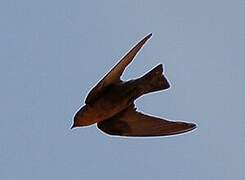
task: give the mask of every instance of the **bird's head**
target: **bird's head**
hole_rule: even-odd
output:
[[[72,126],[71,129],[74,129],[72,128],[78,127],[87,126],[92,124],[89,116],[89,109],[88,105],[83,106],[77,113],[76,113],[74,117],[74,121]]]

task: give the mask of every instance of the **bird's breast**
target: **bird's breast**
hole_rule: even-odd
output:
[[[117,114],[132,104],[135,98],[134,97],[136,93],[136,90],[133,84],[121,84],[121,85],[113,87],[106,92],[94,102],[93,103],[88,105],[88,114],[92,123],[96,123],[102,121],[111,117]]]

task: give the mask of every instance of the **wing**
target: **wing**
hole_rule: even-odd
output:
[[[158,118],[147,115],[137,112],[135,108],[131,107],[130,107],[117,115],[107,120],[102,121],[97,124],[98,128],[104,132],[111,135],[130,136],[165,136],[178,134],[190,131],[196,128],[196,125],[191,123],[181,122],[176,122]]]
[[[87,104],[91,102],[99,96],[102,91],[103,93],[104,88],[107,87],[112,84],[120,82],[120,77],[127,66],[134,58],[139,51],[145,43],[152,35],[153,34],[149,34],[137,44],[121,59],[101,81],[91,90],[86,99],[85,102]]]

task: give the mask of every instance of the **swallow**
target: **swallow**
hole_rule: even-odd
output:
[[[144,114],[137,111],[134,102],[138,98],[142,95],[157,91],[169,89],[170,85],[163,73],[163,67],[161,63],[141,77],[133,80],[126,81],[122,81],[120,77],[123,73],[126,67],[132,62],[134,58],[143,46],[152,35],[153,34],[149,34],[138,43],[99,81],[97,85],[92,88],[85,100],[85,105],[77,111],[74,117],[74,122],[71,128],[88,126],[97,123],[97,127],[106,134],[120,136],[144,137],[151,136],[168,136],[187,132],[196,128],[195,123],[191,123],[176,121],[172,121],[165,119]]]

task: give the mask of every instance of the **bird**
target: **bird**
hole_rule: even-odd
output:
[[[158,65],[144,75],[136,79],[125,81],[121,81],[121,76],[128,65],[132,62],[134,58],[147,41],[151,38],[152,33],[150,33],[141,40],[104,76],[92,89],[88,94],[85,100],[85,104],[76,112],[73,118],[73,124],[71,129],[79,127],[86,127],[97,123],[97,127],[104,133],[111,136],[138,137],[144,137],[167,136],[184,133],[192,130],[196,128],[196,124],[186,122],[169,120],[169,119],[151,116],[138,111],[135,105],[134,101],[143,95],[153,92],[163,90],[170,88],[170,85],[166,77],[163,73],[163,64]]]

